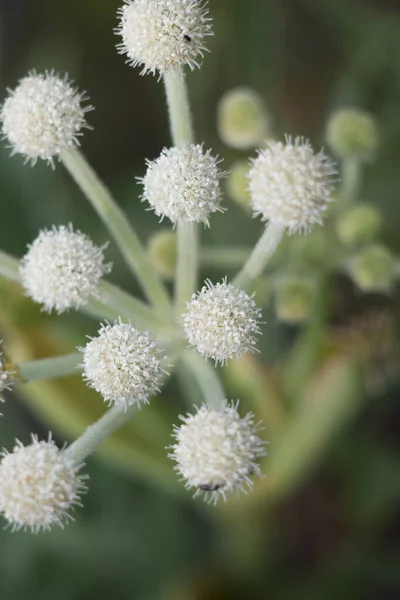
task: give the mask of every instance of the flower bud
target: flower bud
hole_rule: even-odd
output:
[[[396,272],[396,264],[395,259],[390,250],[381,245],[376,244],[367,247],[356,255],[350,262],[350,273],[352,278],[359,288],[366,292],[389,292],[395,280]]]
[[[158,273],[163,277],[167,279],[171,279],[175,276],[177,257],[177,240],[176,235],[172,230],[164,229],[154,234],[149,238],[147,252],[149,260]]]
[[[227,178],[227,192],[231,199],[240,207],[247,211],[251,211],[251,204],[250,206],[251,199],[250,192],[248,188],[249,184],[248,180],[248,176],[250,168],[248,161],[243,160],[241,161],[237,161],[232,165]]]
[[[380,211],[374,206],[366,204],[358,204],[349,209],[343,214],[339,218],[336,224],[336,231],[341,242],[347,246],[355,246],[367,243],[373,241],[379,233],[382,223],[382,217]]]
[[[379,134],[377,124],[375,118],[368,112],[360,109],[352,108],[341,108],[334,111],[330,116],[327,123],[326,132],[326,138],[329,145],[338,156],[343,159],[349,158],[364,161],[373,157],[377,150],[379,139]]]
[[[276,284],[274,304],[277,317],[280,321],[291,324],[297,324],[308,320],[311,316],[314,302],[314,286],[306,277],[284,277]]]
[[[243,87],[239,87],[226,92],[219,101],[217,113],[217,126],[219,135],[222,140],[227,146],[238,149],[246,149],[255,148],[261,145],[264,140],[269,136],[270,122],[269,116],[263,99],[257,92],[249,88]]]

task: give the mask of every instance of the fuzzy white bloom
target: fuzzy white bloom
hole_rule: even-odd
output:
[[[197,487],[195,496],[204,491],[205,498],[216,503],[221,496],[225,501],[227,495],[235,491],[244,491],[245,486],[252,487],[251,475],[262,476],[258,463],[259,458],[265,455],[264,443],[256,434],[261,430],[260,423],[255,424],[253,414],[249,413],[242,419],[238,413],[238,401],[230,403],[226,402],[217,409],[204,405],[193,415],[179,416],[183,423],[180,427],[175,427],[173,436],[177,442],[171,447],[173,451],[169,456],[177,462],[175,469],[186,481],[186,488]]]
[[[111,265],[104,263],[103,249],[107,246],[99,247],[95,246],[89,238],[79,231],[73,231],[72,224],[41,231],[21,261],[20,272],[22,283],[27,295],[36,302],[42,304],[44,309],[49,312],[54,308],[59,314],[71,308],[78,308],[89,300],[90,296],[99,297],[99,284],[102,276],[111,270]]]
[[[192,295],[191,299],[187,304],[187,311],[182,315],[184,330],[189,343],[197,349],[199,353],[206,357],[210,357],[223,364],[226,360],[250,351],[255,352],[256,336],[261,333],[259,326],[261,313],[251,295],[229,283],[225,279],[220,283],[214,285],[208,280],[199,292]]]
[[[90,342],[83,348],[78,349],[83,352],[84,379],[110,404],[114,403],[126,411],[128,406],[135,404],[148,403],[149,397],[159,392],[159,385],[161,378],[164,373],[162,352],[157,346],[151,335],[147,332],[138,331],[130,324],[119,321],[112,325],[106,323],[101,326],[98,337],[90,338]]]
[[[10,92],[2,107],[0,115],[3,124],[2,131],[12,147],[13,154],[18,153],[26,156],[27,161],[31,160],[33,164],[40,158],[53,164],[53,158],[71,146],[78,143],[78,136],[82,135],[81,130],[88,127],[85,117],[85,113],[93,108],[89,106],[82,106],[82,102],[88,99],[86,94],[78,91],[67,77],[62,78],[49,71],[41,75],[33,72],[26,77],[22,79],[16,89]]]
[[[333,164],[322,151],[315,155],[309,141],[297,136],[293,142],[291,136],[286,136],[286,143],[272,141],[268,143],[267,149],[259,151],[259,155],[252,163],[252,167],[249,173],[249,187],[251,195],[251,202],[255,215],[261,215],[263,221],[268,221],[279,224],[285,227],[291,232],[302,230],[308,230],[313,223],[322,223],[322,215],[331,200],[331,196],[334,186],[336,171]]]
[[[129,65],[142,67],[142,74],[160,72],[161,74],[169,69],[180,68],[187,64],[192,69],[199,67],[198,56],[203,57],[205,37],[212,35],[211,22],[204,0],[125,0],[126,4],[119,9],[120,23],[115,32],[122,37],[122,42],[116,46],[121,54],[127,54]]]
[[[139,179],[144,188],[142,199],[148,201],[157,216],[169,218],[173,224],[180,222],[201,222],[209,226],[209,215],[217,211],[224,212],[220,205],[220,179],[226,175],[218,169],[218,165],[221,161],[211,155],[209,150],[204,153],[202,145],[183,144],[182,146],[163,150],[159,158],[154,161],[147,161],[147,171],[144,177]]]
[[[67,456],[64,450],[59,450],[49,435],[48,441],[39,441],[36,436],[32,434],[32,445],[24,446],[18,439],[11,454],[4,450],[1,455],[0,470],[0,510],[14,530],[30,528],[35,533],[45,530],[56,524],[63,527],[65,521],[72,518],[68,512],[76,505],[80,506],[80,495],[87,490],[84,484],[85,476],[80,476],[78,472],[83,465],[77,465]]]

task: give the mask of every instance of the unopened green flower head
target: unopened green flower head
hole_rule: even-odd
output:
[[[142,67],[141,74],[158,72],[162,74],[169,70],[181,68],[186,64],[192,69],[199,66],[199,58],[203,57],[206,50],[205,37],[212,35],[211,20],[208,16],[208,10],[203,0],[125,0],[125,5],[119,9],[120,24],[115,32],[122,37],[122,41],[117,47],[121,54],[127,54],[129,65]]]
[[[344,214],[341,214],[336,224],[336,229],[339,239],[347,246],[355,246],[371,242],[378,236],[382,225],[382,215],[378,208],[368,204],[360,203],[348,209]]]
[[[240,87],[227,91],[220,100],[218,105],[217,116],[217,124],[219,136],[227,146],[238,149],[251,149],[260,146],[265,139],[269,136],[270,124],[270,118],[264,100],[256,91],[246,87]]]
[[[340,108],[333,112],[328,119],[326,130],[326,138],[329,145],[334,152],[342,159],[351,158],[363,161],[373,158],[377,150],[379,141],[379,130],[374,116],[368,112],[357,108]]]
[[[3,125],[2,130],[4,135],[8,140],[11,146],[13,154],[18,153],[23,155],[34,164],[40,158],[53,164],[55,158],[63,151],[79,143],[79,137],[82,133],[82,129],[88,128],[85,115],[92,107],[82,105],[87,98],[86,94],[78,91],[67,77],[60,77],[52,72],[46,72],[42,75],[32,71],[28,76],[22,79],[14,90],[10,92],[1,109],[0,118]]]
[[[394,257],[390,250],[382,245],[375,244],[365,248],[350,260],[350,273],[352,278],[361,290],[368,292],[389,292],[393,285],[396,275],[396,262]]]
[[[311,316],[314,303],[314,295],[315,289],[310,280],[304,277],[296,276],[283,276],[277,283],[275,289],[275,294],[274,305],[277,317],[281,321],[290,324],[298,324],[308,320]]]
[[[248,176],[250,168],[249,162],[245,160],[241,160],[235,162],[231,167],[227,179],[227,193],[234,202],[242,208],[246,210],[251,210],[250,202],[251,202],[250,192],[248,188]]]
[[[175,276],[177,257],[177,238],[175,232],[168,229],[164,229],[153,234],[149,239],[147,248],[147,252],[149,260],[153,266],[161,276],[167,279],[171,279]]]

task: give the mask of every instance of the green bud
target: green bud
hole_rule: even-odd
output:
[[[389,291],[394,281],[396,273],[396,261],[390,250],[383,246],[376,244],[368,247],[357,254],[350,262],[350,273],[354,281],[360,289],[367,292],[372,291]]]
[[[348,108],[341,108],[333,112],[328,119],[326,131],[326,138],[328,143],[334,152],[340,157],[344,159],[355,159],[364,161],[372,158],[377,150],[379,139],[379,134],[377,124],[375,118],[369,113],[360,109]]]
[[[148,257],[150,262],[161,276],[167,279],[172,279],[175,274],[177,258],[177,242],[175,233],[167,228],[154,234],[149,238],[147,250]]]
[[[277,282],[275,290],[275,311],[279,320],[292,324],[297,324],[308,320],[311,316],[314,302],[314,286],[309,279],[302,277],[291,276],[282,278]]]
[[[382,217],[380,211],[374,206],[366,204],[358,204],[348,210],[340,216],[336,224],[336,228],[337,234],[342,243],[348,246],[364,244],[372,241],[376,238],[380,231],[382,223]]]
[[[249,88],[234,88],[223,95],[219,102],[217,112],[217,126],[219,135],[223,142],[228,146],[237,149],[248,149],[258,147],[268,137],[270,126],[270,119],[263,98],[256,92]]]
[[[231,167],[227,180],[227,192],[231,199],[238,205],[246,210],[250,210],[250,193],[248,187],[248,175],[250,167],[249,162],[244,160],[235,162]]]

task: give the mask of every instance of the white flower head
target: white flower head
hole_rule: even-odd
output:
[[[263,221],[268,221],[282,225],[292,232],[308,230],[313,223],[322,223],[322,216],[328,203],[332,200],[331,196],[334,186],[336,171],[333,164],[321,150],[318,154],[314,153],[312,147],[306,139],[297,136],[293,142],[291,136],[286,136],[286,143],[271,141],[266,149],[259,151],[258,157],[253,160],[251,169],[249,173],[249,187],[251,195],[251,202],[255,215],[261,215]]]
[[[72,224],[65,226],[54,227],[48,230],[42,230],[39,235],[29,247],[28,251],[21,261],[20,273],[23,286],[27,295],[36,302],[42,304],[44,310],[49,312],[54,308],[59,314],[72,308],[78,308],[86,303],[91,296],[99,297],[99,286],[102,276],[111,270],[111,264],[105,264],[103,251],[106,246],[98,247],[84,234],[79,231],[73,231]]]
[[[48,529],[56,524],[62,527],[67,520],[72,518],[68,512],[76,506],[81,506],[80,497],[87,489],[84,483],[86,477],[79,475],[79,471],[83,465],[74,463],[68,456],[64,449],[58,449],[51,437],[46,441],[39,441],[36,436],[32,434],[32,444],[24,446],[18,439],[12,452],[2,451],[0,466],[0,510],[14,530],[25,529],[29,528],[33,532],[37,533]]]
[[[119,321],[112,325],[108,323],[102,324],[97,337],[92,338],[84,348],[79,348],[83,353],[83,359],[84,377],[88,384],[101,394],[107,403],[118,405],[124,410],[132,404],[149,403],[149,397],[159,392],[159,384],[164,373],[163,364],[165,358],[150,334],[136,329],[129,323]]]
[[[187,64],[192,70],[199,65],[199,56],[203,58],[205,49],[205,37],[212,35],[211,20],[208,16],[208,10],[204,0],[125,0],[125,5],[119,9],[120,24],[115,33],[122,36],[122,42],[116,46],[121,54],[127,54],[129,65],[142,67],[142,74],[149,73],[155,74],[157,70],[161,74],[170,69],[180,68]]]
[[[244,491],[245,486],[252,487],[251,475],[262,476],[258,462],[259,458],[265,455],[265,443],[256,434],[261,430],[260,423],[255,423],[253,414],[249,413],[243,418],[238,414],[238,402],[226,402],[219,407],[214,408],[204,405],[193,415],[179,416],[184,424],[174,428],[174,436],[176,443],[171,447],[173,451],[170,456],[177,464],[175,469],[186,482],[186,488],[196,488],[195,496],[202,492],[209,501],[216,503],[221,496],[224,500],[232,492]]]
[[[187,311],[182,315],[184,330],[189,343],[197,349],[199,353],[206,357],[212,357],[218,364],[234,357],[240,357],[244,352],[255,352],[256,336],[261,333],[259,326],[261,313],[254,300],[245,291],[230,284],[225,279],[220,283],[214,285],[208,280],[199,292],[192,295],[191,299],[187,304]]]
[[[143,186],[143,201],[147,201],[157,216],[169,218],[174,225],[179,222],[201,222],[209,226],[209,215],[217,211],[223,212],[220,203],[221,192],[220,187],[220,179],[226,175],[217,168],[221,161],[211,155],[209,150],[204,152],[202,145],[184,144],[179,147],[164,149],[158,159],[154,161],[147,161],[147,171],[144,177],[139,179]]]
[[[10,143],[13,154],[18,153],[24,155],[27,160],[35,164],[38,158],[45,160],[52,164],[55,157],[68,148],[78,143],[78,138],[82,133],[82,128],[89,128],[86,122],[85,114],[93,107],[81,105],[87,98],[86,94],[77,90],[67,76],[62,78],[49,71],[40,75],[32,71],[27,77],[23,78],[15,89],[11,90],[1,109],[0,118],[3,124],[2,131]]]

